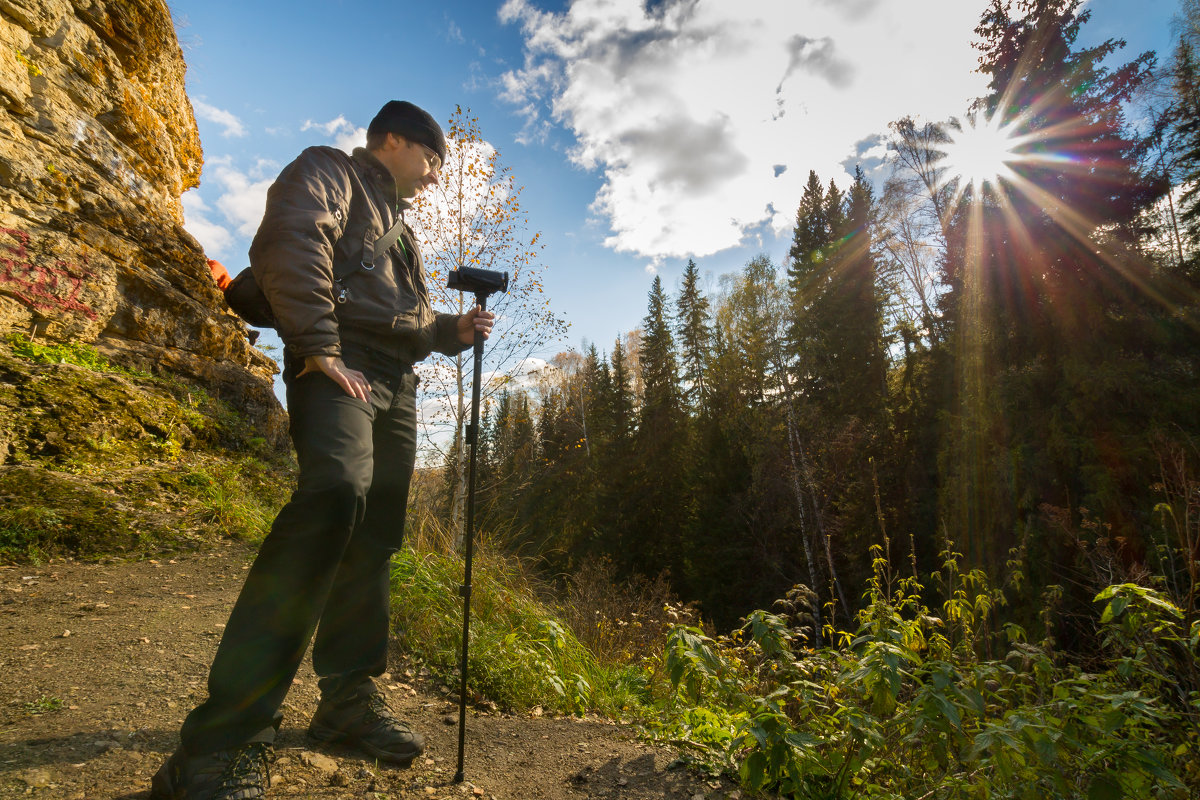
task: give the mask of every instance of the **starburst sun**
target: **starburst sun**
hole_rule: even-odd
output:
[[[1002,180],[1012,183],[1016,176],[1011,165],[1027,158],[1020,151],[1025,138],[1016,132],[1016,123],[1003,124],[995,117],[989,119],[977,114],[960,127],[949,131],[950,137],[942,162],[944,180],[948,183],[957,183],[957,192],[961,195],[969,188],[976,193],[986,185],[997,187]]]

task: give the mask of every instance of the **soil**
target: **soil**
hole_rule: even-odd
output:
[[[60,561],[41,566],[0,567],[0,799],[33,797],[84,800],[148,798],[150,777],[178,744],[178,730],[185,714],[205,696],[207,669],[252,555],[243,546],[232,544],[210,551],[148,561],[95,563]],[[286,701],[284,724],[276,744],[269,798],[623,798],[737,799],[743,796],[732,783],[675,767],[677,752],[637,740],[635,729],[597,717],[569,718],[469,709],[466,728],[465,782],[457,783],[458,709],[447,688],[436,685],[420,667],[398,654],[381,685],[394,709],[427,737],[427,753],[406,770],[387,767],[345,749],[317,746],[303,733],[317,700],[316,680],[306,661]]]

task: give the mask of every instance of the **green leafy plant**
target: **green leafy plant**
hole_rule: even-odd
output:
[[[64,701],[58,698],[42,695],[36,700],[25,703],[22,707],[25,712],[32,716],[36,716],[59,711],[65,707]]]
[[[131,370],[113,365],[92,346],[79,342],[60,342],[48,344],[42,344],[18,333],[5,334],[5,340],[11,347],[14,355],[34,363],[49,364],[70,364],[102,372],[114,372],[144,377],[149,377],[148,373],[136,370]]]
[[[876,569],[855,632],[834,631],[836,645],[812,651],[785,618],[758,611],[747,618],[741,637],[718,642],[695,628],[678,628],[669,635],[659,668],[667,681],[661,716],[650,724],[657,737],[682,744],[712,767],[735,773],[746,787],[798,798],[1090,798],[1184,798],[1199,787],[1193,765],[1199,703],[1194,689],[1169,690],[1169,683],[1186,685],[1196,665],[1196,632],[1182,626],[1182,612],[1155,590],[1131,584],[1109,587],[1096,598],[1107,605],[1096,621],[1108,658],[1091,671],[1058,662],[1052,648],[1027,644],[1023,629],[1009,625],[1001,633],[1009,648],[1003,661],[978,657],[997,639],[989,632],[991,610],[1004,599],[980,573],[961,575],[952,554],[943,563],[946,623],[931,614],[916,579],[892,580],[877,550]]]

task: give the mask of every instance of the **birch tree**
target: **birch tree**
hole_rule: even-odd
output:
[[[426,258],[430,297],[436,310],[460,315],[474,306],[474,297],[446,289],[449,272],[464,266],[509,272],[508,293],[492,295],[487,304],[497,319],[485,353],[488,371],[481,376],[484,405],[527,370],[534,355],[565,335],[568,324],[553,312],[543,286],[540,233],[530,232],[528,219],[519,200],[522,191],[508,167],[502,165],[498,150],[482,136],[477,117],[457,106],[446,129],[447,157],[437,186],[421,195],[413,208],[414,227]],[[427,453],[442,460],[452,472],[451,520],[455,530],[460,530],[465,504],[467,469],[465,426],[468,420],[473,361],[471,350],[452,358],[439,358],[421,366],[421,418]]]

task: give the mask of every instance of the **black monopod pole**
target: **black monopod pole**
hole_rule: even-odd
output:
[[[471,422],[466,432],[466,439],[470,450],[468,488],[466,516],[466,541],[464,583],[460,590],[463,600],[463,616],[460,673],[460,693],[458,754],[457,769],[454,780],[456,784],[464,781],[465,728],[467,696],[469,626],[472,579],[472,568],[474,529],[474,508],[476,481],[477,445],[484,334],[476,329],[474,337]],[[487,295],[481,292],[474,297],[481,311],[486,310]]]

